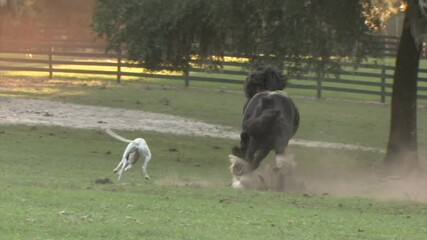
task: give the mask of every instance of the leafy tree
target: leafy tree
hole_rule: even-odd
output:
[[[108,40],[109,49],[119,50],[123,47],[127,48],[129,59],[139,62],[143,66],[153,70],[164,69],[183,71],[188,70],[191,59],[197,57],[205,66],[214,67],[220,66],[225,54],[238,54],[249,58],[253,64],[272,62],[283,68],[283,62],[287,62],[289,67],[293,65],[302,66],[302,60],[309,63],[306,70],[315,70],[319,67],[336,67],[330,59],[343,60],[349,57],[359,60],[367,54],[371,41],[369,34],[372,30],[364,24],[365,19],[362,14],[369,1],[362,5],[360,0],[331,0],[327,1],[295,0],[291,1],[271,0],[260,1],[254,0],[98,0],[94,18],[94,29]]]
[[[103,0],[98,2],[98,6],[94,16],[94,24],[95,30],[106,37],[109,42],[109,49],[120,50],[123,45],[127,48],[129,59],[140,62],[144,66],[150,69],[159,69],[178,70],[182,71],[189,68],[189,63],[193,54],[193,49],[197,49],[196,54],[205,60],[212,59],[215,54],[221,56],[221,46],[224,40],[219,37],[222,34],[211,27],[212,22],[208,13],[208,6],[205,1],[191,0],[172,1],[168,0],[147,0],[143,1],[133,0],[129,1],[123,0],[119,1],[113,0]],[[196,43],[198,47],[193,47]]]

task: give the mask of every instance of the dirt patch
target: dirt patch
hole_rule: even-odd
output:
[[[192,119],[163,114],[133,110],[106,107],[81,105],[44,100],[5,98],[0,97],[0,124],[12,124],[37,125],[56,126],[86,129],[104,129],[108,128],[122,130],[129,130],[152,131],[179,135],[204,136],[228,139],[239,140],[240,132],[236,129],[229,127],[205,123]],[[382,152],[385,150],[374,148],[348,144],[314,141],[310,141],[299,139],[293,139],[289,144],[307,147],[337,149],[359,150],[366,151]]]
[[[133,110],[121,109],[106,107],[80,105],[42,100],[21,99],[7,98],[0,98],[0,124],[15,124],[36,125],[57,126],[74,128],[93,129],[104,129],[108,128],[124,130],[131,130],[152,131],[182,135],[206,136],[218,138],[238,139],[239,134],[237,130],[227,127],[214,125],[176,116]]]

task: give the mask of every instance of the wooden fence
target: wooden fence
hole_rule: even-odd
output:
[[[154,78],[181,81],[187,86],[194,82],[210,82],[242,85],[243,81],[249,72],[243,69],[244,63],[228,61],[224,64],[224,68],[217,73],[213,72],[208,73],[205,69],[195,67],[191,69],[188,75],[178,73],[172,74],[154,74],[145,72],[135,64],[123,60],[121,54],[105,53],[105,46],[101,44],[75,44],[32,42],[22,42],[0,41],[0,76],[2,72],[13,71],[42,72],[47,74],[50,79],[57,73],[77,74],[112,75],[119,81],[124,77]],[[380,102],[386,102],[387,98],[391,93],[394,66],[375,64],[360,64],[356,66],[352,64],[343,63],[341,72],[327,72],[322,76],[307,74],[302,75],[295,79],[292,79],[288,87],[306,92],[318,98],[333,96],[340,93],[369,96]],[[418,99],[427,99],[427,69],[420,69],[419,74]]]

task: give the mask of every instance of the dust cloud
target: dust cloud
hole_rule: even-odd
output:
[[[336,196],[351,197],[361,197],[372,198],[382,200],[398,200],[418,202],[427,202],[427,178],[425,162],[425,157],[419,161],[424,164],[421,167],[422,170],[415,172],[409,172],[404,169],[395,169],[386,172],[382,166],[377,166],[367,169],[355,169],[351,166],[345,167],[341,165],[336,167],[329,165],[323,167],[316,166],[316,169],[311,169],[307,166],[302,169],[298,169],[298,165],[294,170],[293,177],[293,182],[298,184],[297,188],[287,189],[291,192],[296,192],[320,195],[324,194]],[[277,178],[270,169],[269,165],[267,165],[257,172],[258,177],[248,177],[245,184],[247,188],[260,189],[259,175],[269,184],[268,190],[274,191],[275,182]]]

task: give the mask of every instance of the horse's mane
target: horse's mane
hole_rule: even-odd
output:
[[[269,91],[282,90],[286,87],[287,83],[287,77],[283,75],[281,71],[271,66],[266,67],[259,67],[248,76],[245,81],[244,90],[247,99],[251,98],[256,94],[262,91],[268,90]]]

